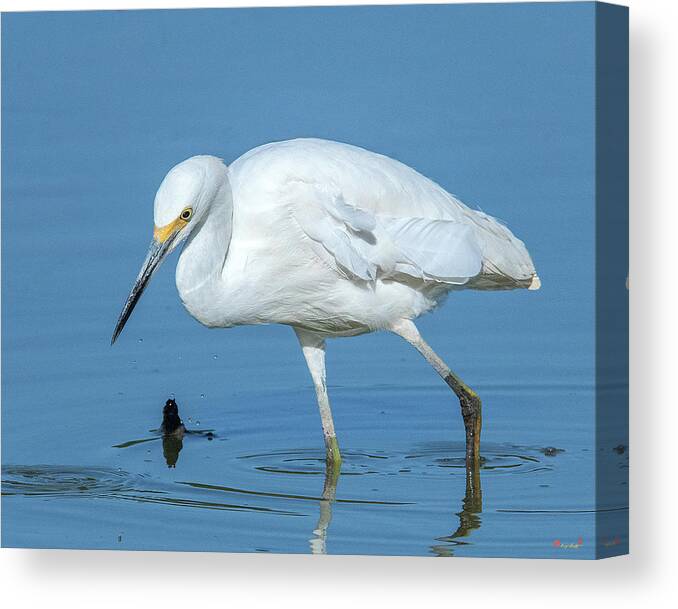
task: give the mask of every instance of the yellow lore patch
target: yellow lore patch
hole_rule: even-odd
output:
[[[154,240],[160,243],[164,243],[169,237],[183,228],[188,222],[179,217],[172,222],[162,227],[154,226],[153,236]]]

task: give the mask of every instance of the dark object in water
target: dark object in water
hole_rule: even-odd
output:
[[[561,449],[555,447],[549,446],[549,447],[542,448],[540,452],[546,456],[553,457],[562,452],[565,452]]]
[[[617,454],[621,455],[625,453],[626,451],[626,446],[622,444],[620,444],[613,448],[613,449]]]
[[[178,407],[174,399],[169,398],[163,408],[163,419],[160,427],[160,431],[163,435],[163,452],[168,468],[175,468],[180,452],[183,447],[183,439],[186,429],[179,415]]]
[[[166,402],[165,406],[163,408],[163,418],[160,430],[163,435],[176,435],[180,434],[183,435],[185,428],[179,414],[177,405],[174,399],[170,398]]]

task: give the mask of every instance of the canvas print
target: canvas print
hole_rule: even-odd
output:
[[[2,15],[2,544],[8,547],[436,556],[599,558],[628,552],[628,14],[623,6],[583,3],[14,13]]]

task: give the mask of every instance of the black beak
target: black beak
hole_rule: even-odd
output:
[[[129,295],[117,322],[111,341],[112,346],[120,334],[154,273],[160,266],[176,237],[176,232],[167,238],[164,242],[160,242],[154,239],[151,244],[148,253],[133,287]]]

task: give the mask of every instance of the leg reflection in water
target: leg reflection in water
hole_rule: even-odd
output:
[[[482,499],[482,494],[480,478],[480,467],[476,463],[466,467],[466,488],[461,511],[457,513],[459,520],[459,526],[451,535],[438,538],[436,540],[444,543],[431,546],[432,552],[438,556],[454,556],[454,546],[467,544],[468,542],[460,540],[460,538],[468,537],[471,531],[481,527]]]
[[[431,551],[438,556],[454,556],[453,547],[469,543],[460,539],[469,536],[473,530],[479,529],[481,525],[482,501],[482,494],[480,476],[480,465],[472,464],[465,468],[465,492],[462,502],[461,511],[456,514],[459,519],[459,524],[456,530],[448,536],[440,537],[435,540],[443,543],[431,546]],[[337,485],[340,473],[340,468],[330,462],[326,462],[324,487],[319,503],[320,514],[312,536],[309,540],[310,549],[312,554],[327,554],[327,533],[332,517],[332,505],[336,499]]]
[[[309,539],[309,543],[312,554],[326,554],[327,550],[326,546],[327,532],[332,516],[332,504],[335,500],[336,496],[336,490],[340,472],[340,468],[338,464],[327,461],[326,463],[324,489],[319,503],[320,509],[320,515],[316,527],[313,532],[313,536]]]

